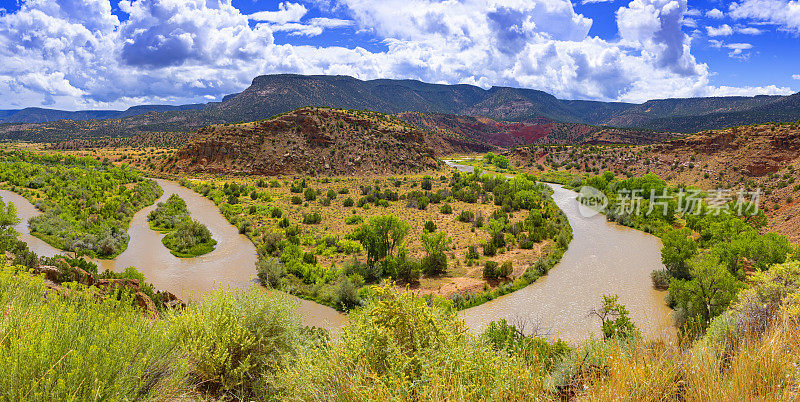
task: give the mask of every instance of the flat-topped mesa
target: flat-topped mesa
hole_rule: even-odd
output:
[[[168,168],[175,171],[240,174],[257,174],[272,175],[302,173],[332,175],[385,174],[417,172],[439,168],[439,163],[435,157],[434,149],[426,143],[426,132],[390,116],[374,112],[318,108],[303,108],[266,120],[230,125],[214,125],[199,130],[197,137],[178,152],[176,158],[167,163]]]

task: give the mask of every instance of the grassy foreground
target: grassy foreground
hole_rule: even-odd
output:
[[[597,339],[572,347],[521,335],[504,322],[477,336],[469,334],[449,303],[430,306],[425,300],[387,286],[375,288],[376,300],[354,312],[339,338],[331,339],[321,330],[302,327],[295,313],[296,306],[278,293],[269,293],[257,287],[238,293],[214,292],[184,310],[164,312],[158,319],[147,318],[127,298],[98,298],[92,290],[75,287],[59,294],[48,291],[42,279],[5,265],[0,271],[0,304],[5,312],[0,317],[0,395],[11,400],[100,400],[193,398],[231,400],[523,400],[571,397],[589,400],[792,400],[800,397],[800,264],[793,260],[756,275],[733,308],[713,321],[704,337],[683,345],[645,342],[638,337]]]

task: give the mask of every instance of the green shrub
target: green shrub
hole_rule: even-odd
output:
[[[476,250],[475,246],[472,245],[468,247],[468,250],[466,254],[466,259],[469,260],[476,260],[480,258],[480,256]]]
[[[303,200],[298,196],[292,196],[291,199],[291,203],[295,205],[298,205],[302,204]]]
[[[162,322],[146,318],[129,297],[115,298],[96,298],[95,293],[77,289],[60,295],[48,294],[42,278],[16,273],[13,268],[3,267],[0,271],[0,305],[4,306],[0,328],[0,394],[7,400],[45,401],[58,400],[95,400],[107,398],[125,400],[139,400],[172,399],[184,394],[187,386],[187,367],[167,335],[168,327]]]
[[[417,208],[420,210],[425,210],[430,202],[429,198],[425,196],[422,196],[417,198]]]
[[[360,215],[351,215],[345,218],[345,223],[349,225],[353,225],[361,223],[364,221],[363,217]]]
[[[672,278],[671,274],[667,271],[663,269],[653,270],[650,275],[652,282],[654,288],[658,290],[665,290],[669,288],[669,284]]]
[[[437,228],[436,224],[432,221],[431,222],[430,220],[425,222],[423,230],[428,233],[434,232],[438,229]]]
[[[357,306],[361,303],[357,288],[349,278],[344,277],[337,289],[336,300],[337,304],[341,306],[344,311],[349,310]]]
[[[473,212],[469,211],[463,211],[458,215],[457,220],[463,222],[468,223],[472,222],[475,218],[475,216]]]
[[[303,219],[303,223],[306,224],[319,224],[322,220],[321,215],[317,212],[313,212],[308,214],[304,214]]]
[[[346,207],[351,207],[354,205],[354,201],[352,197],[347,197],[343,202],[343,206]]]
[[[445,214],[451,214],[452,212],[452,208],[450,204],[443,204],[440,208],[440,213]]]
[[[503,278],[509,278],[513,271],[512,261],[505,261],[500,267],[497,271],[497,276]]]
[[[442,252],[437,253],[429,254],[424,257],[421,261],[420,266],[421,270],[425,275],[430,276],[437,276],[445,273],[447,269],[447,258],[446,254]]]
[[[497,253],[497,248],[494,243],[494,242],[491,241],[487,242],[483,245],[483,252],[484,256],[491,257],[495,256]]]
[[[304,192],[304,197],[306,201],[312,201],[316,200],[317,196],[317,194],[315,190],[311,188],[306,188]]]
[[[483,274],[484,279],[497,279],[498,275],[498,263],[494,261],[488,260],[484,263]]]
[[[271,258],[267,259],[260,259],[257,263],[257,275],[261,284],[267,286],[274,288],[280,288],[280,281],[286,273],[286,267],[276,258]]]
[[[431,179],[429,176],[425,176],[422,181],[421,183],[421,187],[423,190],[430,191],[432,188],[432,184]]]
[[[256,396],[274,393],[280,370],[284,368],[291,362],[297,351],[300,327],[299,320],[294,312],[297,306],[279,293],[270,293],[257,289],[244,292],[225,293],[217,291],[205,295],[200,303],[168,318],[171,327],[170,336],[191,364],[191,373],[197,378],[199,386],[210,394],[250,399]]]

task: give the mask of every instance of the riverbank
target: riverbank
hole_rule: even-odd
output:
[[[195,258],[186,259],[173,256],[161,242],[164,234],[151,230],[146,216],[156,208],[155,203],[137,212],[132,219],[128,231],[130,238],[127,249],[113,260],[92,259],[100,272],[107,270],[122,272],[129,266],[135,266],[156,289],[168,290],[184,301],[198,300],[205,294],[213,289],[244,289],[254,286],[255,276],[256,251],[251,241],[228,222],[211,201],[175,182],[163,179],[155,179],[164,192],[157,202],[163,202],[174,193],[183,198],[192,214],[206,224],[215,239],[219,239],[219,245],[214,251]],[[19,239],[27,243],[30,250],[41,256],[53,257],[64,252],[31,235],[27,222],[31,218],[42,213],[23,197],[7,190],[0,190],[0,196],[7,202],[15,202],[20,223],[14,227],[20,235]],[[332,308],[297,298],[300,314],[305,325],[329,328],[335,331],[344,323],[344,316]]]

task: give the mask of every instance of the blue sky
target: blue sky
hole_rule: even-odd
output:
[[[255,0],[0,0],[0,109],[38,106],[68,109],[123,108],[140,103],[181,103],[213,101],[245,88],[256,75],[273,73],[344,74],[364,79],[385,78],[410,78],[431,82],[524,87],[545,90],[561,98],[634,101],[639,102],[654,98],[770,94],[787,94],[800,91],[800,2],[793,0],[741,0],[736,2],[669,0],[602,1],[536,0],[298,0],[282,2]]]

